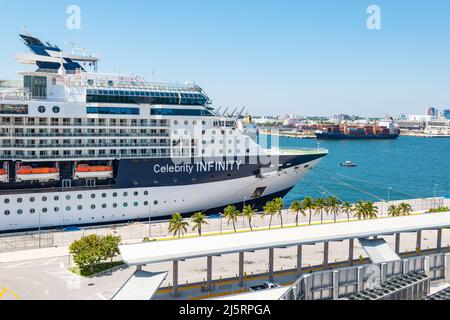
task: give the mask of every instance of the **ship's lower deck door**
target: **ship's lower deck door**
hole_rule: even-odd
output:
[[[262,196],[267,188],[268,187],[260,187],[256,189],[252,195],[251,198],[254,199],[262,197]]]

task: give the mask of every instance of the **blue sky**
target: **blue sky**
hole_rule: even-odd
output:
[[[151,81],[154,70],[158,80],[168,82],[194,81],[204,87],[216,106],[245,107],[253,114],[274,114],[291,113],[311,115],[332,115],[340,112],[372,116],[424,113],[426,106],[450,107],[450,2],[445,0],[424,1],[404,0],[389,1],[341,0],[287,1],[187,0],[69,1],[41,0],[37,1],[3,1],[0,27],[3,42],[0,48],[0,78],[14,78],[17,70],[25,68],[14,63],[13,54],[25,50],[17,36],[25,27],[36,36],[67,49],[65,42],[77,42],[101,56],[100,71],[106,72],[135,73]],[[374,3],[381,8],[382,30],[371,31],[366,28],[366,8]],[[71,3],[81,7],[81,30],[68,30],[66,9]]]

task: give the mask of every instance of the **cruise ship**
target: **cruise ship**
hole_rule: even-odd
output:
[[[105,225],[164,218],[178,212],[186,216],[199,211],[207,213],[219,212],[230,203],[242,208],[244,203],[260,208],[269,200],[286,195],[328,152],[320,149],[300,150],[265,149],[258,145],[248,127],[241,126],[239,114],[219,114],[203,89],[194,83],[166,84],[145,81],[138,76],[98,73],[99,58],[85,53],[66,52],[53,45],[28,34],[19,36],[29,52],[16,55],[16,62],[27,65],[31,71],[18,72],[23,81],[0,81],[0,233],[7,233],[74,226]]]

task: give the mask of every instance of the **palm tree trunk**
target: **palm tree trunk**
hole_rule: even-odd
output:
[[[281,228],[283,228],[283,215],[281,210],[280,212],[280,216],[281,224]]]
[[[269,229],[271,229],[272,222],[273,216],[273,214],[270,215]]]
[[[334,221],[336,224],[337,220],[337,212],[334,212]]]
[[[297,211],[296,218],[296,225],[298,228],[299,222],[299,214]]]
[[[251,222],[251,218],[249,218],[248,223],[249,221],[249,226],[251,230],[252,232],[253,230]]]
[[[350,216],[348,211],[347,214],[348,220],[350,223]]]
[[[312,212],[313,211],[309,210],[309,225],[311,225],[312,221]]]
[[[320,212],[321,216],[321,224],[323,224],[323,211]]]
[[[234,232],[236,233],[237,232],[235,224],[235,222],[233,219],[233,224]]]

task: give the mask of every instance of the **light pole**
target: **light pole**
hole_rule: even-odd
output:
[[[41,212],[39,209],[39,216],[38,214],[39,219],[38,217],[39,221],[39,239],[38,237],[39,244],[39,248],[41,248]]]
[[[437,208],[436,207],[436,202],[437,192],[437,188],[438,184],[434,184],[434,194],[433,205],[433,209]]]
[[[244,197],[243,202],[243,208],[242,213],[243,213],[245,209],[245,204],[247,199],[248,198]],[[245,220],[243,214],[242,215],[243,229],[245,228]]]
[[[152,210],[151,211],[152,206],[151,208],[152,205],[150,200],[149,205],[149,218],[148,225],[149,239],[150,241],[151,235],[151,212]]]
[[[392,187],[388,187],[388,194],[387,207],[388,211],[389,210],[390,200],[390,193],[392,189]]]

